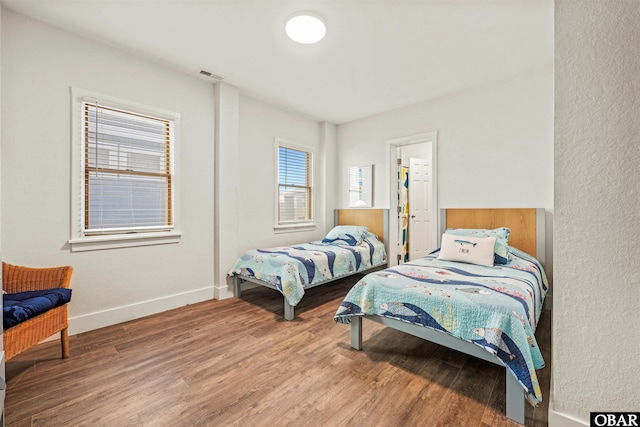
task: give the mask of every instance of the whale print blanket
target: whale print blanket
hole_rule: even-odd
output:
[[[244,253],[236,262],[229,275],[239,275],[259,279],[276,287],[284,296],[291,306],[296,306],[303,297],[305,287],[338,278],[386,264],[386,254],[384,245],[375,236],[371,235],[358,246],[338,245],[319,241],[300,244],[292,246],[250,250]]]
[[[434,329],[477,345],[498,357],[515,376],[526,391],[527,400],[535,406],[541,401],[542,395],[535,370],[544,367],[544,361],[534,335],[548,285],[545,273],[538,261],[529,255],[515,248],[509,247],[513,259],[507,265],[483,266],[436,259],[437,251],[426,257],[395,267],[368,274],[354,285],[341,304],[335,315],[335,321],[348,324],[353,316],[376,315],[400,320]]]

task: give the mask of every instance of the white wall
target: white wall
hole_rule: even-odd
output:
[[[216,88],[217,102],[219,107],[218,146],[217,178],[216,239],[218,250],[216,261],[216,298],[225,298],[232,295],[231,280],[225,276],[240,255],[248,249],[286,245],[319,239],[327,232],[326,228],[333,225],[333,216],[326,214],[335,207],[325,188],[333,185],[331,179],[334,163],[330,160],[335,154],[335,126],[327,123],[321,123],[305,118],[243,95],[238,89],[223,83]],[[310,148],[314,151],[314,197],[313,201],[316,228],[310,231],[275,232],[276,163],[274,138],[279,138]]]
[[[554,232],[555,268],[552,361],[552,399],[549,416],[550,426],[589,424],[589,411],[638,411],[640,400],[638,377],[640,370],[640,310],[640,245],[640,148],[640,52],[640,3],[633,1],[603,0],[556,0],[555,73],[555,227]]]
[[[16,14],[5,9],[2,14],[2,152],[1,167],[3,232],[1,238],[4,261],[31,266],[71,265],[75,268],[72,280],[73,298],[70,308],[70,332],[74,333],[212,297],[214,281],[213,275],[214,131],[214,89],[212,85],[169,69]],[[72,86],[180,113],[182,120],[180,140],[181,170],[180,206],[183,237],[179,244],[71,253],[69,249],[71,196],[70,192],[71,120],[70,90]]]
[[[323,196],[325,174],[321,155],[325,150],[324,134],[330,137],[330,132],[324,132],[320,123],[307,119],[245,96],[241,94],[240,101],[239,162],[237,166],[240,170],[237,196],[239,225],[238,236],[238,248],[240,252],[253,248],[286,245],[304,242],[320,238],[325,234],[326,203]],[[314,152],[314,185],[317,190],[314,199],[317,227],[314,231],[278,233],[274,232],[275,218],[275,201],[276,167],[274,137],[312,148]],[[332,224],[333,218],[327,220]],[[327,144],[332,144],[329,138]]]
[[[2,240],[1,236],[2,222],[1,220],[2,216],[2,200],[1,169],[2,161],[1,163],[2,154],[1,156],[2,138],[2,109],[1,96],[0,99],[0,261],[2,261],[2,251],[1,246]],[[0,6],[0,93],[2,93],[2,51],[1,47],[2,43],[2,9]],[[5,371],[4,370],[4,364],[0,364],[0,374],[4,378]],[[0,351],[4,350],[3,349],[3,338],[1,333],[0,336]],[[2,412],[4,409],[4,402],[2,402]],[[0,276],[0,285],[1,283],[1,274]]]
[[[534,207],[547,209],[547,236],[545,269],[552,284],[554,271],[552,237],[553,205],[553,53],[549,51],[549,62],[525,74],[434,100],[425,102],[338,126],[338,150],[337,174],[344,178],[338,179],[337,207],[347,207],[347,173],[349,165],[374,164],[374,206],[381,208],[390,208],[390,160],[388,140],[437,130],[437,175],[439,208],[470,207]],[[547,309],[552,306],[553,285],[548,292]]]
[[[531,73],[336,127],[328,123],[319,123],[244,96],[231,86],[215,92],[212,85],[137,57],[59,30],[5,10],[2,29],[3,138],[2,181],[3,255],[7,261],[29,265],[74,265],[74,299],[71,305],[72,333],[214,296],[227,296],[225,274],[235,257],[248,248],[289,244],[320,238],[333,224],[332,210],[345,199],[348,165],[375,163],[375,207],[389,207],[387,139],[438,130],[440,206],[552,206],[552,64],[543,64]],[[181,155],[182,185],[181,203],[183,240],[177,245],[72,253],[68,249],[70,200],[70,85],[182,113]],[[275,163],[274,136],[315,148],[316,230],[305,232],[275,234]],[[225,107],[224,112],[216,111],[216,103]],[[230,213],[229,200],[236,202]],[[178,293],[182,298],[167,298]]]
[[[321,159],[321,173],[324,178],[322,183],[323,185],[321,196],[324,200],[324,220],[325,218],[324,230],[321,230],[324,236],[335,224],[334,217],[338,199],[336,191],[338,180],[342,178],[336,171],[338,154],[337,139],[337,126],[327,122],[320,123],[321,131],[321,143],[323,147]]]
[[[74,291],[69,314],[72,334],[214,297],[223,298],[232,295],[225,276],[238,256],[248,248],[289,244],[321,238],[333,224],[336,127],[328,123],[319,123],[241,95],[238,89],[227,84],[213,85],[121,51],[90,41],[6,10],[3,17],[2,38],[3,80],[2,102],[12,113],[3,117],[2,216],[10,231],[1,235],[5,261],[24,265],[41,266],[68,264],[75,268],[72,284]],[[71,197],[70,190],[70,90],[72,86],[181,113],[181,192],[180,196],[182,240],[179,244],[73,253],[69,251]],[[315,149],[314,201],[317,227],[311,232],[275,233],[275,136]]]
[[[2,194],[1,177],[1,163],[2,131],[2,117],[1,96],[0,99],[0,262],[3,258],[2,248],[1,250],[2,235],[1,230],[2,229],[1,222],[2,201],[1,192]],[[4,351],[3,334],[0,332],[0,375],[3,379],[6,378],[5,373],[5,364]],[[2,43],[2,7],[0,7],[0,93],[2,93],[2,51],[1,47]],[[3,390],[0,394],[0,416],[4,421],[5,409],[4,405],[6,393]],[[2,284],[1,274],[0,276],[0,284]]]
[[[553,208],[553,71],[552,52],[548,52],[551,60],[538,69],[505,81],[495,82],[435,100],[421,103],[338,126],[338,172],[344,176],[339,182],[339,207],[346,207],[347,173],[349,165],[375,164],[375,178],[374,201],[375,207],[389,208],[389,155],[386,140],[433,131],[438,131],[437,147],[439,207],[534,207]]]
[[[238,88],[223,82],[215,84],[216,116],[216,148],[214,168],[216,175],[214,221],[215,232],[214,241],[216,256],[214,260],[215,283],[214,288],[214,297],[219,300],[233,296],[233,290],[227,274],[239,255],[238,244],[238,232],[240,228],[239,217],[240,207],[237,202],[239,192],[241,189],[239,179],[242,170],[237,165],[241,163],[242,158],[239,146],[239,93]]]

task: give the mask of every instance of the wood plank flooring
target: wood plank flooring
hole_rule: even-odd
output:
[[[360,276],[354,276],[332,284],[310,289],[296,309],[296,320],[284,322],[282,298],[278,292],[261,287],[244,291],[241,299],[213,300],[70,337],[71,358],[60,360],[59,341],[43,343],[7,362],[6,427],[39,426],[306,426],[518,426],[505,417],[505,369],[364,320],[364,351],[351,350],[349,326],[335,323],[333,317],[343,297]],[[544,312],[536,334],[548,367],[538,371],[545,401],[536,409],[526,403],[526,426],[547,426],[550,367],[550,312]]]

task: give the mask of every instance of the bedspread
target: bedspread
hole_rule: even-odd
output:
[[[428,327],[478,345],[499,358],[514,375],[525,389],[527,398],[534,406],[541,402],[542,396],[535,370],[544,367],[544,362],[534,335],[548,285],[544,271],[538,261],[526,253],[510,247],[512,259],[508,265],[498,265],[491,267],[437,260],[435,254],[395,267],[368,274],[353,287],[342,302],[335,316],[336,322],[349,323],[352,316],[377,315],[396,319]]]
[[[304,294],[304,289],[310,285],[369,269],[386,263],[386,255],[384,244],[374,238],[367,238],[358,246],[334,245],[319,241],[283,247],[250,250],[244,253],[236,262],[229,275],[241,275],[258,279],[269,283],[277,288],[284,296],[291,306],[295,306],[302,298]]]

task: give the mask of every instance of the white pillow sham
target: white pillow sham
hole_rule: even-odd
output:
[[[458,236],[446,233],[442,235],[441,246],[437,259],[445,261],[454,261],[486,266],[494,266],[494,253],[496,241],[496,236],[481,238],[466,236]]]

